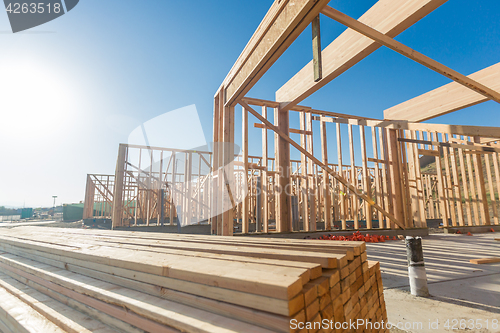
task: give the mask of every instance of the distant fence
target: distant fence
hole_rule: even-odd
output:
[[[0,222],[6,222],[17,221],[21,220],[21,215],[10,215],[8,216],[0,216]]]

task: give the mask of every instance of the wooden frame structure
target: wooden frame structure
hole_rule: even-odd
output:
[[[207,221],[210,213],[210,208],[208,204],[210,188],[211,157],[212,153],[205,151],[183,150],[126,144],[120,144],[115,175],[88,175],[84,208],[84,219],[93,218],[111,218],[113,227],[145,225],[174,225],[178,224],[185,225]],[[105,209],[99,209],[102,205]]]
[[[214,96],[213,150],[203,152],[120,144],[115,176],[88,175],[84,217],[109,217],[111,206],[113,226],[174,224],[186,225],[202,221],[211,224],[212,234],[229,235],[234,233],[399,228],[426,228],[428,219],[440,219],[444,226],[499,224],[500,168],[499,152],[500,128],[419,123],[425,120],[488,100],[500,101],[499,84],[500,68],[497,64],[467,77],[396,41],[394,37],[443,4],[447,0],[414,0],[402,6],[398,0],[380,0],[357,21],[329,6],[327,0],[275,1]],[[381,46],[387,47],[453,80],[450,84],[386,110],[382,120],[312,109],[298,104]],[[313,60],[277,90],[275,101],[245,97],[248,92],[310,23],[312,27]],[[320,14],[344,24],[348,29],[322,50]],[[262,155],[249,155],[249,127],[261,129]],[[235,107],[241,105],[241,155],[235,155]],[[420,162],[423,155],[433,161],[431,170],[421,169]],[[175,154],[182,155],[183,167],[177,167]],[[336,154],[327,148],[333,140]],[[320,143],[320,151],[314,151],[314,142]],[[294,122],[299,124],[298,128],[290,128]],[[252,136],[252,142],[260,139]]]
[[[497,173],[493,178],[486,153],[493,153],[492,163],[499,163],[496,148],[483,146],[484,141],[495,142],[500,136],[500,128],[421,124],[406,121],[420,121],[487,100],[500,101],[498,87],[492,84],[500,68],[496,65],[470,76],[465,76],[394,40],[397,35],[443,4],[447,0],[416,0],[404,6],[398,0],[380,0],[357,21],[328,6],[328,1],[304,0],[300,1],[275,1],[218,90],[214,99],[214,143],[235,143],[235,105],[242,106],[242,129],[243,169],[248,177],[249,195],[242,203],[241,215],[237,207],[226,209],[212,220],[213,233],[232,236],[235,221],[240,221],[243,234],[250,230],[250,217],[258,222],[255,231],[271,231],[270,216],[275,218],[274,230],[280,232],[316,230],[318,220],[322,220],[327,231],[336,225],[332,221],[340,221],[343,229],[347,227],[347,218],[352,218],[354,228],[373,228],[375,218],[379,227],[402,228],[425,227],[429,192],[420,168],[419,157],[426,154],[435,156],[440,210],[444,225],[465,223],[461,194],[480,204],[477,214],[467,216],[468,224],[490,224],[490,206],[497,211],[493,184],[499,180]],[[386,122],[315,110],[297,104],[370,54],[381,46],[385,46],[455,81],[450,87],[440,88],[439,97],[428,99],[426,95],[385,111]],[[310,23],[312,27],[313,60],[276,92],[276,102],[246,98],[246,94]],[[327,145],[327,125],[335,122],[338,152],[342,150],[342,126],[346,126],[351,159],[349,165],[345,165],[339,152],[336,165],[329,163]],[[347,26],[347,30],[322,51],[320,37],[320,13]],[[248,112],[260,122],[255,125],[262,129],[262,156],[257,166],[248,153]],[[233,153],[227,149],[215,149],[214,154],[214,173],[221,169],[234,170]],[[230,196],[222,191],[224,181],[221,176],[212,197],[212,204],[230,208]],[[312,142],[312,121],[320,121],[321,159],[314,155]],[[357,126],[360,137],[361,166],[356,165],[352,126]],[[269,157],[267,129],[274,132],[275,155],[273,160]],[[290,145],[301,153],[300,165],[294,168],[290,153]],[[291,112],[299,113],[301,129],[290,129]],[[491,206],[488,202],[483,167],[483,157],[486,165]],[[251,187],[267,189],[253,199]],[[467,169],[469,186],[460,187],[459,183],[465,179]],[[267,120],[269,108],[273,110],[274,122]],[[300,134],[300,144],[290,138],[292,134]],[[474,161],[466,166],[462,160],[464,155]],[[367,132],[371,136],[372,146],[367,150]],[[259,181],[252,181],[256,168],[259,173]],[[253,202],[266,202],[255,209]],[[474,175],[477,183],[477,191],[472,184]],[[277,189],[293,188],[291,193]],[[446,105],[442,107],[441,98],[446,98]],[[455,98],[465,90],[464,98]],[[234,177],[234,172],[228,171],[228,178]],[[270,194],[275,202],[270,205]],[[262,112],[255,110],[258,105]]]
[[[86,191],[84,203],[83,218],[84,220],[89,219],[111,219],[113,203],[114,182],[115,176],[111,175],[89,174],[87,176]]]

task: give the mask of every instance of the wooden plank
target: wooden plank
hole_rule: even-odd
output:
[[[180,330],[197,330],[201,332],[234,332],[231,328],[239,324],[242,330],[251,331],[255,326],[240,322],[208,312],[124,288],[108,283],[69,272],[30,260],[10,255],[1,255],[0,267],[74,299],[147,331],[160,332],[175,332],[171,327]]]
[[[372,39],[378,43],[387,47],[409,58],[446,77],[500,104],[500,93],[440,63],[414,50],[384,34],[357,20],[352,18],[329,6],[325,6],[322,11],[323,14]]]
[[[448,84],[404,102],[388,109],[384,110],[384,118],[391,119],[406,120],[412,122],[420,122],[487,101],[489,99],[455,82]],[[470,78],[483,84],[496,91],[500,91],[500,62],[494,65],[469,75]]]
[[[232,304],[218,301],[169,289],[161,289],[154,285],[125,278],[70,264],[64,261],[58,261],[41,258],[41,260],[35,260],[57,267],[65,269],[71,272],[97,279],[154,296],[159,297],[199,309],[215,313],[219,315],[228,316],[234,319],[252,324],[256,324],[267,329],[276,330],[283,332],[288,332],[289,323],[287,322],[286,317],[273,314]],[[24,280],[18,276],[14,277],[26,284],[30,284],[30,280]],[[48,288],[42,291],[52,296]],[[135,331],[131,326],[126,331]],[[24,257],[30,259],[34,258]]]
[[[280,246],[302,248],[300,247],[321,248],[327,252],[334,249],[341,249],[344,251],[353,251],[354,256],[358,256],[367,250],[365,242],[359,241],[328,241],[309,239],[267,238],[261,237],[243,237],[243,236],[231,238],[220,236],[211,236],[191,234],[191,235],[160,233],[149,233],[124,231],[96,230],[84,230],[71,228],[64,231],[68,234],[75,235],[79,235],[86,238],[94,236],[103,236],[111,238],[116,238],[120,240],[124,238],[138,238],[142,240],[160,241],[167,240],[185,242],[225,244],[227,243],[241,245],[253,244],[258,245],[276,247],[282,247]],[[40,227],[34,227],[24,226],[16,230],[24,233],[27,231],[38,235],[50,233],[56,234],[60,232],[60,228]],[[347,254],[349,252],[341,252]]]
[[[39,313],[66,332],[73,333],[88,333],[96,331],[104,333],[118,332],[102,323],[75,310],[20,282],[0,272],[0,286],[6,290],[12,295],[16,297],[21,301],[30,306]]]
[[[24,248],[34,249],[45,252],[55,248],[60,253],[73,258],[92,261],[98,263],[102,263],[122,268],[129,268],[146,273],[168,277],[185,281],[209,285],[235,290],[242,289],[247,293],[253,292],[258,295],[283,299],[291,299],[299,293],[302,287],[302,280],[296,277],[275,275],[270,272],[266,274],[259,273],[258,284],[251,278],[254,273],[251,268],[256,269],[255,264],[220,261],[212,259],[194,257],[187,261],[185,256],[172,255],[166,256],[160,256],[145,252],[138,256],[136,251],[121,249],[117,250],[109,247],[102,247],[73,248],[69,251],[67,247],[42,245],[31,240],[14,241],[10,238],[0,236],[4,243]],[[242,280],[254,281],[250,284],[240,285]],[[103,250],[108,257],[102,257]]]
[[[306,251],[304,247],[298,251],[281,247],[269,248],[231,244],[213,243],[190,243],[163,241],[159,244],[152,244],[148,241],[143,241],[139,239],[133,239],[128,242],[124,240],[125,244],[134,245],[129,249],[140,249],[148,252],[154,249],[169,255],[174,256],[179,255],[184,256],[188,256],[190,260],[205,258],[224,260],[226,255],[237,256],[231,258],[229,265],[240,262],[249,261],[240,257],[252,257],[293,261],[314,263],[319,264],[326,268],[337,268],[337,260],[348,260],[343,258],[347,255],[341,251],[327,251],[330,253],[311,251]],[[291,276],[301,276],[305,273],[305,269],[294,269],[288,266],[279,268],[272,269],[268,267],[263,270],[277,273],[286,272]],[[107,240],[113,244],[97,240],[83,242],[82,245],[91,242],[100,246],[109,247],[119,246],[119,241]],[[64,244],[65,239],[51,234],[51,239],[55,242]],[[20,239],[28,239],[32,240],[36,239],[36,235],[28,235],[19,236]],[[78,244],[78,238],[67,237],[68,240],[72,240],[73,244]],[[221,256],[210,256],[205,253],[219,254]],[[252,269],[259,271],[258,265],[254,265]]]
[[[279,314],[288,315],[289,311],[288,301],[275,299],[263,296],[254,295],[241,292],[234,293],[233,291],[188,282],[150,274],[93,262],[88,259],[84,260],[67,257],[63,255],[25,249],[20,250],[20,248],[1,245],[2,249],[14,254],[31,259],[39,257],[41,262],[61,262],[62,268],[92,277],[99,277],[101,273],[122,278],[115,281],[120,281],[123,283],[127,281],[138,281],[156,286],[160,286],[165,291],[161,297],[188,305],[192,305],[191,302],[198,301],[198,308],[205,309],[204,304],[201,299],[190,299],[188,295],[199,295],[206,299],[211,299],[229,304],[234,304]],[[206,306],[214,306],[210,301]],[[158,287],[151,290],[158,291]],[[126,287],[130,287],[129,283]]]
[[[7,274],[11,277],[44,294],[63,304],[72,308],[88,316],[96,319],[112,328],[116,329],[119,332],[143,333],[144,331],[123,321],[105,313],[105,312],[97,310],[83,303],[77,301],[60,293],[32,281],[9,270]]]
[[[475,264],[487,264],[496,263],[500,263],[500,258],[483,258],[479,259],[470,259],[470,263]]]
[[[240,98],[244,96],[293,42],[319,13],[330,0],[303,0],[299,1],[279,1],[275,2],[256,31],[226,78],[223,84],[225,88],[226,104],[233,106]]]
[[[3,288],[0,288],[0,296],[2,299],[0,306],[0,321],[13,332],[20,333],[52,332],[57,333],[64,333],[65,331],[46,318],[27,304],[13,295]]]
[[[343,73],[380,47],[380,45],[350,29],[349,28],[322,51],[323,71],[323,79],[318,82],[314,82],[313,67],[312,61],[308,64],[276,92],[276,101],[283,103],[289,103],[287,107],[295,105]],[[367,24],[390,37],[395,37],[445,2],[447,0],[416,0],[402,7],[398,0],[380,0],[361,17],[359,21]]]

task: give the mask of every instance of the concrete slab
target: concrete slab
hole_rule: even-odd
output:
[[[500,326],[495,326],[495,319],[500,320],[499,314],[443,301],[433,297],[429,298],[420,298],[398,289],[390,289],[384,291],[389,323],[397,327],[391,329],[391,332],[411,332],[428,333],[451,332],[500,332]],[[459,328],[461,324],[466,325],[464,330]]]
[[[34,221],[32,222],[0,222],[0,227],[5,227],[9,228],[21,226],[29,226],[44,225],[49,224],[56,223],[56,221]]]
[[[487,233],[470,236],[447,234],[434,234],[423,238],[423,245],[426,268],[431,298],[417,298],[410,295],[407,270],[406,251],[404,241],[393,241],[385,243],[367,244],[368,259],[380,261],[389,319],[392,323],[405,322],[421,322],[428,325],[428,320],[437,320],[443,324],[449,319],[477,319],[485,325],[487,318],[491,322],[487,330],[483,327],[479,330],[476,322],[473,330],[467,330],[467,332],[500,332],[500,264],[475,265],[470,263],[470,259],[489,257],[500,257],[500,242],[493,240],[499,233]],[[444,332],[448,330],[442,325],[437,329],[428,328],[416,329],[402,329],[408,332]],[[491,323],[494,319],[498,320],[498,328],[492,328]]]

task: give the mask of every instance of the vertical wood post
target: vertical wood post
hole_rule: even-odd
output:
[[[480,220],[479,213],[479,206],[478,201],[476,196],[476,192],[474,182],[474,177],[472,165],[471,156],[470,154],[466,154],[467,169],[468,173],[471,198],[472,202],[471,203],[474,214],[474,218],[469,221],[469,226],[475,225],[479,225]]]
[[[323,170],[323,189],[324,193],[323,197],[324,201],[324,214],[325,230],[331,230],[332,224],[331,202],[331,198],[329,194],[330,192],[330,177],[329,173],[325,170]],[[321,120],[320,127],[320,131],[322,151],[322,162],[326,165],[328,165],[327,139],[326,123]]]
[[[366,144],[365,131],[365,126],[361,125],[359,127],[360,133],[361,153],[362,159],[363,185],[364,191],[367,197],[371,199],[372,198],[371,187],[371,181],[369,176],[369,172],[367,164]],[[372,229],[372,221],[373,211],[371,205],[365,200],[364,207],[365,211],[366,227],[368,229]]]
[[[216,173],[219,167],[219,144],[220,122],[221,115],[220,112],[220,102],[222,94],[220,90],[214,98],[214,109],[213,132],[213,153],[212,174],[213,178],[212,182],[210,200],[210,212],[209,210],[211,229],[211,234],[217,234],[218,230],[217,225],[218,227],[218,186],[217,186],[219,178],[214,178],[218,176]],[[174,156],[174,166],[175,164],[175,154]],[[172,226],[172,218],[170,223]],[[175,175],[173,172],[173,179]],[[174,206],[172,206],[173,211]],[[173,215],[171,212],[171,216]]]
[[[242,106],[242,145],[243,173],[242,186],[244,186],[248,183],[246,181],[248,178],[248,113],[246,109]],[[242,202],[242,233],[247,234],[249,231],[249,211],[250,209],[249,204],[248,191],[247,187],[247,191],[243,191],[242,194],[244,196]]]
[[[340,183],[337,183],[339,187],[339,191],[338,192],[340,196],[339,198],[340,208],[340,215],[342,226],[342,230],[346,230],[347,226],[346,225],[346,210],[345,201],[346,189],[344,185]],[[337,146],[338,160],[338,171],[341,176],[344,177],[343,170],[342,146],[341,141],[341,128],[340,123],[336,123]]]
[[[478,197],[480,205],[482,221],[482,225],[491,225],[489,210],[487,199],[484,177],[484,173],[483,168],[481,154],[473,154],[474,167],[476,171],[476,178],[478,185]],[[479,137],[474,137],[474,143],[480,143]]]
[[[176,194],[175,196],[176,184],[176,153],[172,151],[172,171],[171,190],[170,207],[169,224],[174,226],[175,210],[176,212],[175,205],[175,201]]]
[[[276,224],[277,232],[287,232],[291,231],[291,193],[286,193],[291,191],[290,168],[290,150],[289,143],[280,136],[278,139],[277,155],[276,159],[277,165],[279,191],[280,191],[278,195]],[[286,109],[284,111],[277,107],[278,117],[278,122],[277,126],[285,135],[289,135],[289,113]]]
[[[389,166],[390,184],[390,188],[392,195],[392,212],[396,219],[402,223],[404,223],[405,219],[404,212],[404,202],[402,196],[402,191],[401,186],[402,182],[400,170],[401,164],[399,153],[398,134],[397,130],[389,129],[388,132],[388,150]],[[396,228],[394,224],[391,220],[390,224],[392,229]]]
[[[376,202],[382,207],[384,207],[382,196],[382,186],[380,178],[379,162],[378,161],[374,163],[375,167],[375,188],[376,188],[375,192]],[[372,139],[373,153],[374,159],[378,160],[379,159],[377,139],[376,131],[376,127],[371,127]],[[379,225],[378,226],[379,228],[383,228],[383,221],[384,217],[382,213],[378,211],[377,217]]]
[[[484,154],[485,162],[485,166],[487,173],[488,185],[489,187],[490,201],[493,211],[493,219],[495,224],[498,224],[499,218],[498,220],[497,204],[495,196],[495,192],[493,184],[493,180],[492,176],[491,167],[489,156],[489,154]]]
[[[234,107],[225,107],[223,109],[224,113],[223,140],[224,147],[223,152],[223,167],[224,173],[221,178],[222,184],[223,201],[222,220],[222,235],[227,236],[233,236],[233,231],[234,213],[232,203],[230,196],[231,186],[234,182],[234,162],[233,164],[234,156]]]
[[[224,195],[223,178],[224,178],[221,170],[224,166],[224,101],[224,93],[222,89],[219,95],[219,126],[217,145],[218,152],[217,157],[217,177],[214,183],[216,195],[215,202],[215,210],[217,225],[216,230],[218,235],[222,235],[222,230],[223,218],[222,214],[223,210]]]
[[[353,129],[351,124],[348,125],[349,147],[351,167],[351,182],[354,187],[359,191],[357,171],[355,163],[354,147],[353,136]],[[354,224],[354,229],[359,229],[359,221],[358,217],[359,205],[359,201],[358,197],[351,193],[350,198],[352,202],[352,206],[351,208],[353,216]]]
[[[119,149],[116,167],[115,174],[115,184],[113,198],[112,228],[122,226],[123,222],[123,188],[125,177],[125,172],[126,154],[127,146],[124,144],[120,144]]]
[[[262,230],[261,226],[262,220],[262,178],[261,176],[257,176],[256,183],[256,187],[255,208],[256,212],[255,214],[256,228],[256,232],[261,232]]]
[[[309,196],[310,218],[310,231],[316,231],[317,227],[317,212],[316,197],[317,183],[316,185],[317,178],[317,174],[315,165],[311,159],[308,159],[308,163],[309,181]],[[307,144],[307,152],[314,156],[313,148],[312,121],[312,115],[309,111],[306,115],[306,130],[310,132],[308,135]]]
[[[263,232],[268,233],[268,216],[269,214],[268,209],[269,205],[268,200],[268,143],[268,132],[267,134],[268,129],[264,128],[262,131],[262,168],[263,166],[262,175],[262,185],[263,191],[262,195],[263,209],[262,216],[263,214]],[[264,105],[262,108],[262,116],[267,120],[267,106]]]
[[[408,143],[408,150],[407,148],[408,156],[408,164],[407,162],[408,174],[407,185],[409,189],[411,208],[410,212],[412,214],[409,216],[411,224],[410,225],[411,227],[416,226],[420,227],[422,223],[421,215],[421,211],[419,203],[419,195],[417,185],[418,181],[416,171],[417,168],[420,168],[418,157],[415,153],[416,149],[418,152],[418,147],[416,143]],[[406,138],[411,139],[416,139],[414,131],[405,130],[405,134]]]
[[[300,183],[301,185],[302,209],[302,213],[303,231],[310,231],[309,212],[309,187],[308,166],[307,157],[303,154],[301,154],[301,175],[302,175]],[[305,111],[299,112],[300,122],[300,130],[304,131],[306,130],[305,123]],[[301,146],[302,148],[307,149],[307,137],[305,133],[300,134]]]
[[[463,149],[457,149],[460,166],[460,171],[462,178],[463,189],[464,193],[465,203],[467,218],[467,225],[472,225],[472,213],[470,199],[469,184],[469,180],[467,179],[467,175],[465,167],[465,163],[463,155]]]
[[[83,215],[83,219],[87,219],[92,218],[93,214],[94,203],[95,193],[95,185],[91,178],[91,175],[87,175],[87,179],[85,197]]]
[[[380,156],[384,159],[384,163],[382,165],[382,186],[384,206],[383,206],[387,211],[391,211],[392,203],[392,198],[390,190],[390,170],[388,152],[388,145],[387,141],[388,131],[380,127],[379,130]],[[385,228],[390,228],[390,222],[387,218],[384,224],[383,224]]]

